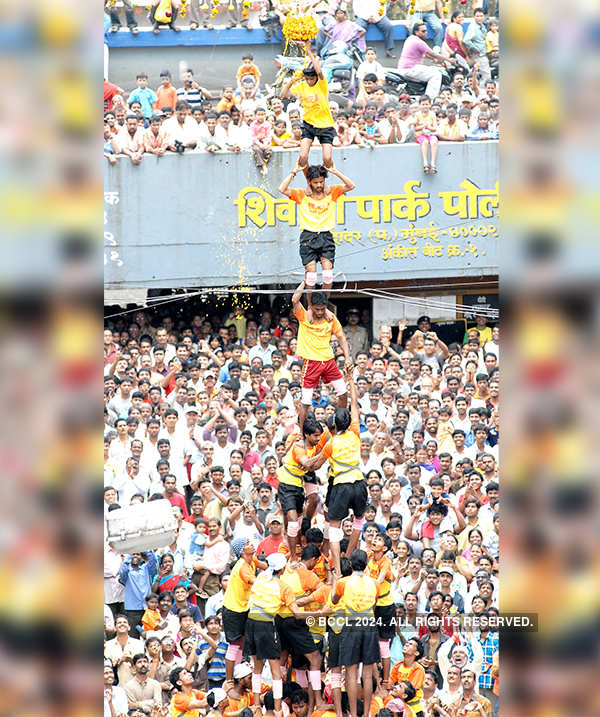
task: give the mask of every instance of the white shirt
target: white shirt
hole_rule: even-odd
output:
[[[354,0],[353,6],[355,17],[367,20],[370,18],[379,18],[379,4],[378,0]]]
[[[129,505],[133,496],[140,493],[146,500],[148,493],[150,486],[150,481],[149,477],[138,474],[135,478],[131,478],[127,473],[120,473],[116,478],[113,485],[118,495],[117,501],[121,507],[125,507]]]
[[[392,124],[387,118],[383,118],[383,119],[379,121],[379,128],[380,132],[387,141],[391,133],[392,129]],[[409,130],[408,126],[404,120],[398,118],[398,125],[400,132],[400,139],[397,141],[401,143],[405,142],[408,136]]]
[[[359,65],[356,74],[359,80],[362,80],[366,74],[372,73],[376,75],[379,80],[385,80],[385,72],[383,67],[378,61],[370,62],[366,60]]]
[[[114,685],[110,688],[112,693],[112,705],[117,716],[118,717],[122,715],[127,715],[128,711],[128,700],[124,689],[118,685]],[[108,701],[105,695],[104,700],[104,717],[111,717],[112,715],[111,709]]]
[[[193,141],[198,142],[199,138],[199,128],[198,124],[194,118],[189,116],[185,117],[183,125],[178,122],[177,117],[174,115],[163,122],[163,127],[173,141],[177,140],[183,143],[191,142]],[[173,348],[173,355],[176,349]],[[167,355],[164,360],[167,361]]]

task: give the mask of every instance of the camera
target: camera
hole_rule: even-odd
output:
[[[185,146],[180,141],[176,140],[175,139],[174,144],[178,153],[183,153],[185,150]]]

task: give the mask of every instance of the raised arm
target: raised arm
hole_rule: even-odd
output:
[[[332,167],[328,169],[329,173],[330,173],[337,177],[342,181],[344,189],[344,194],[355,189],[355,184],[347,177],[343,174],[333,165]]]
[[[358,404],[358,399],[356,387],[353,376],[353,367],[351,361],[344,365],[344,368],[349,388],[351,409],[351,422],[358,422],[360,419],[360,414]]]
[[[306,40],[306,53],[310,60],[316,72],[319,79],[323,79],[324,77],[320,63],[319,59],[312,51],[311,44],[311,40]]]
[[[289,198],[290,196],[289,186],[300,169],[294,168],[287,176],[283,181],[277,190],[284,195]]]
[[[301,301],[302,294],[305,287],[304,279],[299,285],[293,295],[292,300],[292,305],[294,313],[300,310],[302,306]]]

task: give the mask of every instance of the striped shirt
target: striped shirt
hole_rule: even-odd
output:
[[[218,640],[218,647],[208,667],[207,674],[207,678],[212,681],[223,681],[226,675],[225,670],[225,655],[228,648],[228,643],[222,640]],[[202,653],[210,648],[210,645],[205,641],[199,641],[197,649]]]
[[[176,90],[177,98],[178,101],[184,100],[189,104],[192,110],[200,107],[205,98],[202,92],[198,89],[181,87]]]

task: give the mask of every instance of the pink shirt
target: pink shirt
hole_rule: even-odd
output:
[[[423,63],[423,59],[426,52],[430,51],[429,46],[421,39],[415,35],[411,35],[405,42],[398,63],[398,69],[408,69]]]
[[[271,145],[272,131],[271,125],[267,122],[261,122],[253,121],[250,127],[250,132],[253,145],[255,144]]]

